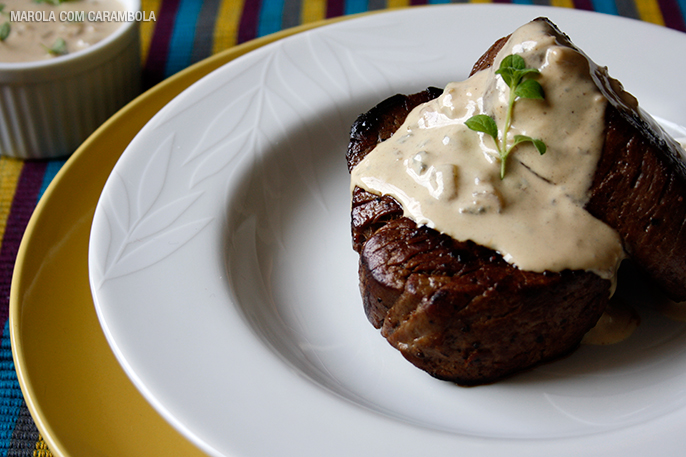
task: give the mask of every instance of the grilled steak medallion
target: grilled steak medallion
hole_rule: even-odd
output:
[[[360,256],[359,269],[360,287],[367,318],[407,360],[435,377],[465,385],[483,384],[564,355],[575,349],[586,332],[595,325],[607,305],[612,283],[589,271],[573,270],[535,272],[522,270],[504,260],[498,252],[470,241],[459,241],[405,217],[402,206],[392,197],[375,195],[355,186],[352,193],[352,230],[353,246]],[[627,253],[676,300],[686,299],[686,247],[686,231],[681,229],[685,219],[686,169],[679,157],[679,147],[633,106],[627,107],[627,96],[616,83],[601,74],[598,81],[608,98],[604,145],[586,206],[589,212],[617,230]],[[430,88],[417,94],[393,96],[360,116],[353,125],[347,156],[350,171],[379,143],[389,138],[399,127],[413,108],[439,96],[442,90]],[[473,73],[490,66],[496,54],[506,41],[507,36],[494,44],[474,66]]]

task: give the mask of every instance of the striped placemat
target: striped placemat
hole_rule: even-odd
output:
[[[155,22],[141,22],[142,49],[144,87],[151,87],[173,74],[213,54],[249,40],[298,25],[335,17],[368,11],[417,5],[447,3],[434,0],[148,0],[142,0],[142,11],[155,13]],[[20,241],[32,212],[45,189],[63,164],[64,160],[40,161],[24,161],[2,157],[0,164],[0,325],[3,330],[0,346],[0,456],[52,456],[32,420],[20,390],[11,354],[8,320],[10,282]],[[515,0],[511,2],[497,0],[498,3],[535,4],[595,11],[637,19],[686,32],[686,0]]]

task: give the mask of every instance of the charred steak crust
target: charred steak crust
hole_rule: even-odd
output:
[[[630,114],[610,104],[606,111],[606,132],[603,152],[597,168],[586,209],[597,218],[617,230],[628,255],[667,296],[676,301],[686,301],[686,206],[683,201],[686,194],[686,169],[680,157],[677,146],[647,133],[645,125],[635,123],[635,118]]]
[[[386,99],[365,113],[361,114],[352,125],[346,159],[349,173],[379,142],[389,138],[400,126],[413,108],[440,96],[443,90],[435,87],[430,87],[420,93],[409,95],[397,94]]]
[[[610,282],[588,272],[574,271],[536,273],[520,270],[508,263],[496,252],[469,241],[460,242],[404,217],[402,208],[392,197],[375,195],[355,187],[352,198],[352,227],[353,247],[360,254],[359,273],[364,309],[369,320],[406,359],[435,377],[465,385],[473,385],[491,382],[520,370],[561,356],[576,348],[584,334],[595,324],[607,305]],[[390,137],[414,107],[440,95],[440,90],[428,89],[417,94],[393,96],[359,117],[352,127],[347,159],[350,170],[380,142]]]
[[[597,321],[607,304],[609,283],[593,274],[580,271],[565,271],[561,273],[536,273],[519,270],[506,262],[495,252],[471,242],[459,242],[430,228],[417,226],[412,220],[402,217],[387,223],[366,242],[361,254],[359,271],[365,308],[369,319],[381,331],[382,335],[412,363],[435,377],[467,385],[491,382],[511,373],[560,356],[575,348],[583,336]]]

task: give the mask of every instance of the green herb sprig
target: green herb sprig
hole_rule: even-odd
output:
[[[0,41],[5,41],[6,39],[9,35],[11,30],[11,26],[9,21],[6,21],[0,25]],[[8,14],[4,12],[5,4],[0,4],[0,12],[1,14],[6,16]]]
[[[544,99],[544,91],[539,82],[533,79],[523,79],[527,76],[540,74],[538,70],[533,68],[527,68],[524,60],[520,55],[512,54],[503,59],[499,68],[495,73],[501,77],[510,89],[508,104],[502,137],[499,137],[498,127],[495,121],[491,116],[484,114],[475,115],[466,121],[465,125],[472,130],[485,133],[494,139],[501,164],[500,177],[504,178],[506,171],[506,162],[507,158],[514,148],[523,143],[530,142],[542,156],[547,150],[544,141],[524,135],[515,135],[512,145],[507,145],[507,136],[511,126],[514,103],[519,99]]]

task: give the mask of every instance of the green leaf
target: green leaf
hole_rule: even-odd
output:
[[[522,57],[518,55],[512,54],[507,56],[502,60],[498,70],[494,73],[501,76],[510,89],[514,89],[522,78],[518,71],[525,68],[525,63]]]
[[[532,99],[544,99],[544,94],[543,89],[539,82],[531,79],[523,80],[514,90],[516,96],[521,98]]]
[[[506,84],[512,89],[515,89],[520,83],[525,75],[530,74],[539,74],[538,70],[534,68],[527,68],[524,60],[520,55],[512,54],[507,56],[502,60],[499,69],[494,73],[501,76]]]
[[[542,140],[529,137],[525,135],[514,135],[514,142],[511,149],[520,144],[526,142],[531,142],[535,148],[536,148],[540,155],[542,155],[546,152],[547,148],[545,144]]]
[[[1,25],[0,26],[0,41],[4,41],[8,37],[11,30],[10,22],[6,22]]]
[[[519,144],[526,142],[531,142],[534,140],[530,137],[525,135],[515,135],[514,138],[514,142],[512,146],[513,147]]]
[[[517,71],[523,76],[527,74],[540,74],[540,72],[538,69],[534,68],[525,68]]]
[[[532,139],[532,142],[536,148],[540,155],[546,154],[545,153],[547,149],[546,145],[542,140],[538,139]]]
[[[7,6],[4,4],[0,4],[0,13],[3,13],[4,12],[4,8]]]
[[[51,47],[43,46],[47,52],[54,56],[64,55],[68,53],[65,40],[61,38],[57,38]]]
[[[499,70],[502,70],[506,68],[510,68],[514,70],[522,70],[526,68],[526,65],[524,60],[520,55],[512,54],[507,56],[502,60],[500,65]]]
[[[469,128],[474,131],[486,133],[495,139],[497,139],[498,133],[498,128],[496,123],[493,118],[489,116],[484,114],[480,114],[472,117],[465,122],[465,125]]]
[[[501,68],[495,72],[495,73],[501,76],[504,82],[512,89],[516,86],[519,78],[516,77],[516,71],[511,68]]]

